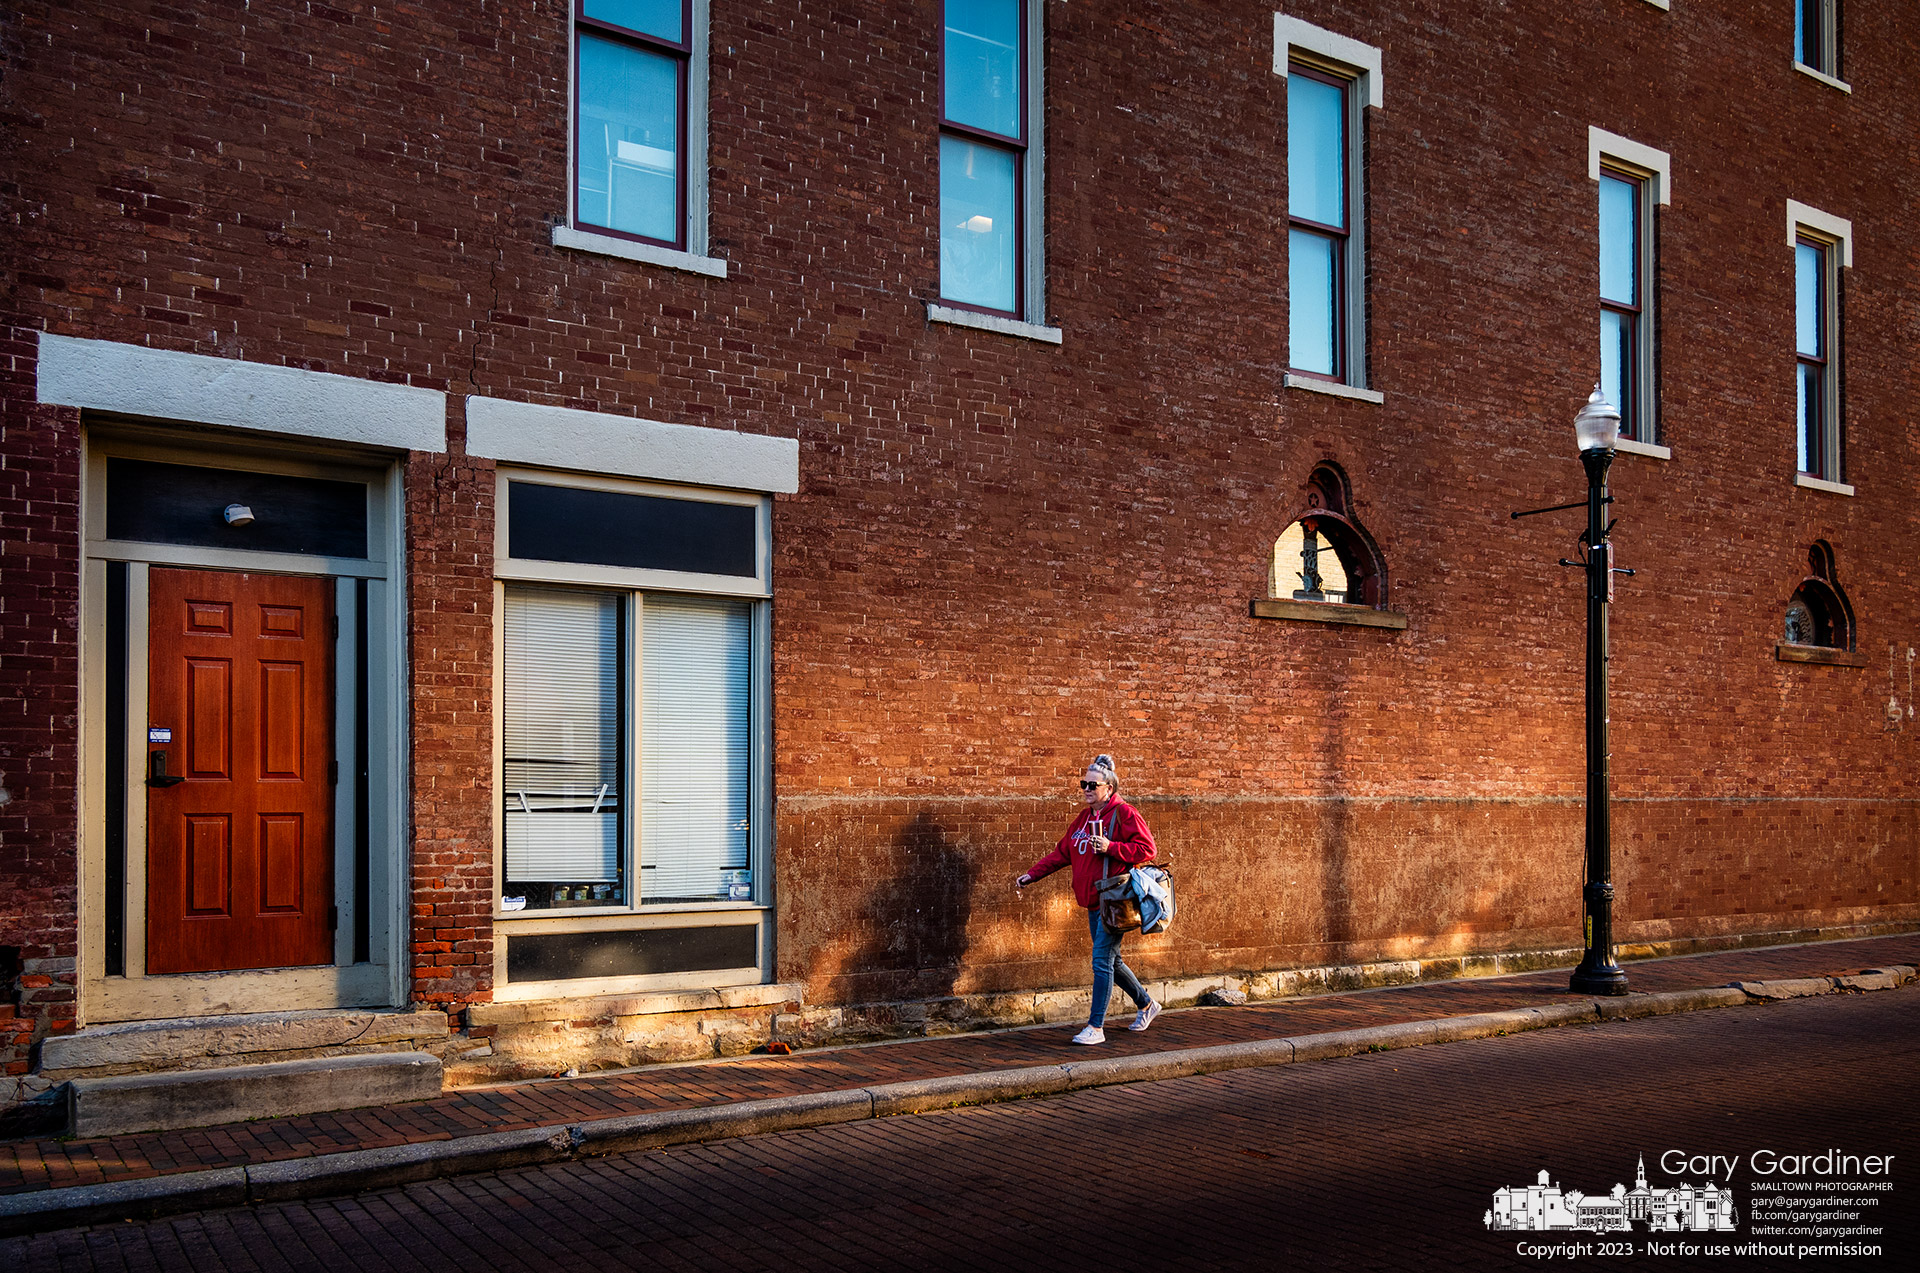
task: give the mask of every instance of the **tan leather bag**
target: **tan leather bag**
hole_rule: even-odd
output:
[[[1142,923],[1142,917],[1138,901],[1131,891],[1131,879],[1129,873],[1097,880],[1096,889],[1102,923],[1112,932],[1124,932],[1139,929]]]

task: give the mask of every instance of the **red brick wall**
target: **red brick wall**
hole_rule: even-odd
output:
[[[1519,0],[1500,6],[1300,0],[1286,11],[1386,50],[1386,109],[1369,113],[1370,353],[1380,406],[1284,390],[1284,82],[1272,74],[1272,4],[1049,4],[1047,288],[1060,347],[926,323],[938,276],[936,5],[714,4],[709,180],[716,280],[551,247],[566,206],[566,6],[262,2],[244,7],[24,3],[4,20],[9,280],[22,327],[800,439],[801,492],[776,502],[774,654],[781,969],[822,997],[927,994],[1079,977],[1075,921],[1004,886],[1065,822],[1076,768],[1102,748],[1180,845],[1188,946],[1157,973],[1279,961],[1573,940],[1578,927],[1581,585],[1553,562],[1572,550],[1573,520],[1504,515],[1579,494],[1569,423],[1594,374],[1595,194],[1584,164],[1590,123],[1672,153],[1676,197],[1660,215],[1661,409],[1670,463],[1623,455],[1615,470],[1623,583],[1616,615],[1613,726],[1623,938],[1918,915],[1915,754],[1905,651],[1920,644],[1911,491],[1920,445],[1912,419],[1916,127],[1920,23],[1908,5],[1849,5],[1845,95],[1792,71],[1786,8],[1692,0],[1670,12],[1614,0]],[[449,1003],[487,992],[490,476],[460,456],[409,462],[416,994]],[[1850,499],[1794,488],[1790,197],[1854,220],[1857,260],[1845,283]],[[1246,609],[1315,463],[1342,464],[1410,625],[1400,634],[1253,620]],[[1829,539],[1857,613],[1866,669],[1782,665],[1771,649],[1812,539]],[[71,732],[40,723],[19,745],[71,775]],[[1241,899],[1285,878],[1285,914]]]
[[[411,951],[414,999],[449,1007],[490,997],[493,973],[493,605],[492,556],[494,468],[490,462],[415,453],[406,469],[407,515],[411,528],[408,551],[412,753]]]
[[[78,412],[31,405],[33,335],[0,316],[0,525],[0,1104],[10,1098],[11,1078],[27,1072],[31,1046],[48,1032],[71,1029],[75,1015],[77,855],[78,565],[74,550],[79,532]]]

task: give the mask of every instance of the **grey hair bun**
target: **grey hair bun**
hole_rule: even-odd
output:
[[[1113,758],[1107,754],[1103,753],[1096,756],[1088,766],[1088,770],[1100,776],[1117,792],[1120,786],[1119,779]]]

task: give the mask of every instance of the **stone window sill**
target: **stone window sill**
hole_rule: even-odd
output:
[[[555,246],[670,268],[717,278],[726,278],[728,270],[727,261],[613,236],[586,231],[563,225],[554,225],[551,242]]]
[[[932,322],[987,331],[1057,345],[1063,344],[1063,329],[928,302],[926,306],[928,322]]]
[[[1672,460],[1672,449],[1663,445],[1637,441],[1632,439],[1621,438],[1616,440],[1616,450],[1622,453],[1638,455],[1661,460]]]
[[[1795,474],[1795,486],[1850,497],[1855,494],[1855,488],[1850,484],[1829,481],[1804,474]]]
[[[1867,667],[1866,656],[1851,651],[1835,648],[1795,644],[1782,641],[1776,643],[1775,652],[1777,661],[1852,667]]]
[[[1835,89],[1851,94],[1852,90],[1848,83],[1797,61],[1793,64],[1795,70]]]
[[[1384,395],[1379,392],[1319,378],[1289,373],[1284,378],[1284,387],[1292,389],[1297,389],[1376,404],[1384,404]]]
[[[1337,625],[1361,626],[1398,630],[1407,629],[1409,618],[1403,613],[1346,603],[1316,602],[1274,598],[1254,598],[1250,604],[1250,615],[1255,618],[1292,620]]]

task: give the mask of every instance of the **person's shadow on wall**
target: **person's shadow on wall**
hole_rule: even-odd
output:
[[[924,809],[896,834],[887,857],[887,870],[869,883],[862,915],[868,938],[846,963],[848,988],[852,1002],[901,1002],[952,997],[970,944],[968,931],[978,867],[970,854]]]

